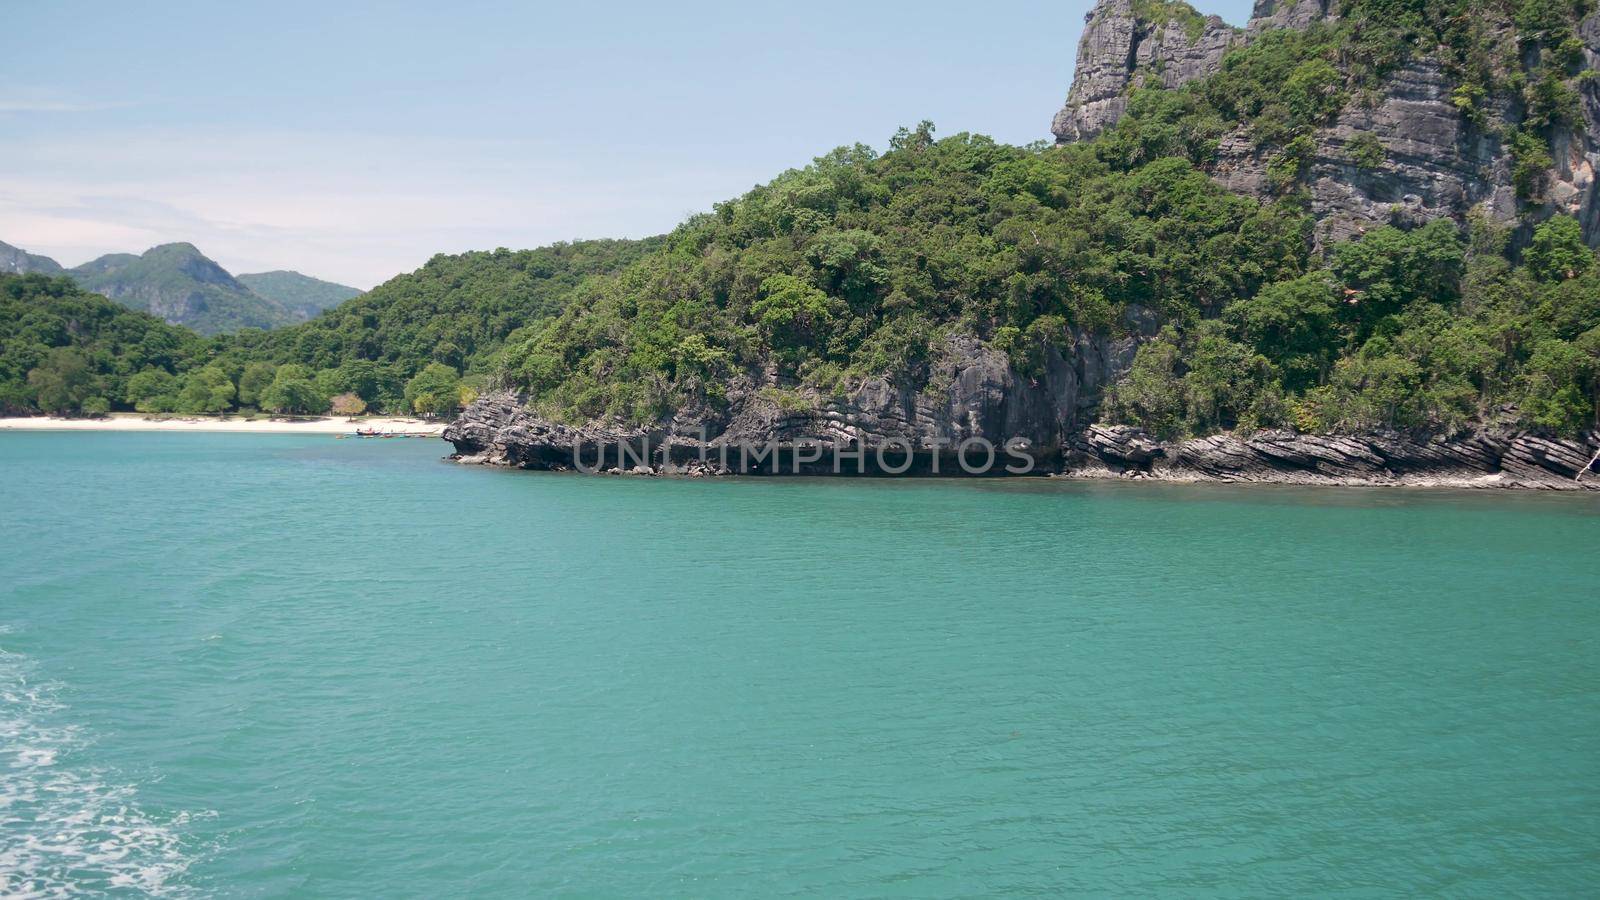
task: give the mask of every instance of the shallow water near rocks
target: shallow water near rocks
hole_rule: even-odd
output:
[[[90,890],[237,896],[631,895],[635,896],[1096,894],[1582,894],[1600,877],[1600,498],[1509,493],[1015,481],[617,479],[498,471],[445,465],[441,441],[341,441],[311,435],[0,434],[0,895]]]

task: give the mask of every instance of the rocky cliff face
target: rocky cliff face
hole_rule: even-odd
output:
[[[1373,105],[1354,104],[1341,111],[1332,123],[1313,134],[1315,148],[1303,179],[1317,224],[1315,234],[1319,247],[1349,239],[1383,224],[1419,225],[1440,217],[1464,220],[1473,209],[1504,225],[1515,224],[1519,208],[1509,160],[1498,137],[1466,121],[1450,101],[1451,86],[1437,61],[1425,57],[1413,60],[1388,76]],[[1274,193],[1266,173],[1277,149],[1256,146],[1243,131],[1229,135],[1221,144],[1214,176],[1228,188],[1266,198]],[[1384,156],[1376,163],[1360,159],[1356,142],[1366,136],[1376,138]],[[1583,175],[1583,186],[1571,188],[1567,200],[1575,200],[1581,191],[1587,204],[1591,178]]]
[[[26,274],[35,273],[49,275],[60,275],[65,271],[56,261],[48,257],[30,253],[0,241],[0,272],[12,274]]]
[[[540,470],[596,470],[613,474],[859,474],[962,475],[962,443],[979,438],[1008,453],[982,474],[1008,474],[1006,464],[1027,457],[1029,474],[1169,480],[1347,485],[1401,485],[1600,490],[1600,471],[1584,473],[1600,446],[1600,432],[1573,441],[1490,427],[1450,435],[1309,435],[1272,431],[1251,435],[1218,435],[1176,443],[1159,442],[1135,427],[1090,424],[1105,387],[1126,372],[1138,344],[1135,338],[1112,340],[1085,334],[1065,353],[1050,351],[1038,377],[1021,377],[1006,358],[969,335],[950,338],[938,360],[919,378],[905,381],[869,380],[845,398],[826,398],[813,393],[785,393],[774,373],[757,373],[735,380],[726,409],[681,409],[672,420],[648,429],[595,422],[578,428],[542,419],[513,393],[489,393],[472,404],[443,434],[462,462]],[[775,457],[741,465],[740,447],[782,447]],[[861,460],[835,465],[837,453],[868,448]],[[896,448],[884,458],[874,455],[877,448]]]
[[[1215,16],[1203,19],[1181,4],[1158,4],[1156,19],[1148,18],[1148,10],[1130,0],[1103,0],[1089,13],[1079,46],[1076,73],[1065,108],[1056,116],[1051,129],[1061,143],[1091,139],[1121,117],[1134,79],[1149,77],[1172,89],[1217,70],[1225,53],[1242,40],[1242,34]]]
[[[1341,241],[1383,224],[1416,224],[1444,216],[1464,223],[1473,212],[1508,226],[1526,225],[1562,212],[1578,218],[1591,245],[1600,245],[1600,190],[1594,174],[1600,165],[1600,82],[1583,81],[1580,90],[1584,128],[1559,132],[1554,139],[1553,165],[1537,195],[1519,202],[1510,156],[1500,136],[1525,113],[1516,97],[1490,98],[1481,120],[1470,121],[1452,101],[1452,84],[1438,58],[1418,52],[1404,65],[1387,75],[1376,94],[1351,103],[1312,136],[1314,147],[1301,180],[1316,219],[1318,247]],[[1209,19],[1198,41],[1174,44],[1171,6],[1160,6],[1154,18],[1127,0],[1103,0],[1090,15],[1081,44],[1077,70],[1066,107],[1057,115],[1052,129],[1063,144],[1090,138],[1116,122],[1125,110],[1127,92],[1148,73],[1159,74],[1161,83],[1170,89],[1218,71],[1224,53],[1267,31],[1338,20],[1338,0],[1258,0],[1249,26],[1242,34]],[[1264,198],[1275,195],[1267,169],[1281,148],[1258,146],[1242,129],[1222,139],[1213,174],[1229,188]],[[1586,19],[1579,32],[1588,69],[1600,67],[1600,12]],[[1375,139],[1382,152],[1380,160],[1353,152],[1356,139]],[[1168,35],[1152,43],[1151,34]]]
[[[1302,29],[1317,21],[1329,21],[1337,18],[1337,0],[1256,0],[1247,31],[1253,35],[1266,30],[1287,28]]]
[[[1259,482],[1323,485],[1399,485],[1600,491],[1600,473],[1587,470],[1600,442],[1600,433],[1591,433],[1581,441],[1556,439],[1520,431],[1484,428],[1453,435],[1420,436],[1391,433],[1360,435],[1306,435],[1272,430],[1249,436],[1223,434],[1176,443],[1157,442],[1134,427],[1093,425],[1074,444],[1064,472],[1083,477],[1127,476],[1176,481]]]
[[[699,457],[700,447],[813,443],[831,448],[909,446],[915,451],[914,471],[937,469],[933,456],[940,456],[952,470],[955,449],[967,439],[982,439],[997,447],[1014,446],[1040,466],[1059,466],[1062,450],[1088,423],[1105,387],[1127,371],[1137,347],[1137,339],[1078,334],[1067,351],[1047,349],[1041,373],[1031,377],[1019,374],[1007,358],[970,334],[950,337],[927,371],[902,379],[868,379],[844,397],[825,397],[814,391],[786,388],[774,372],[756,373],[735,380],[725,409],[681,409],[671,421],[650,430],[595,424],[577,429],[541,419],[510,394],[492,394],[477,401],[444,433],[461,458],[531,468],[571,468],[575,445],[592,458],[597,447],[624,444],[671,449],[654,463],[672,469]]]
[[[1085,425],[1068,411],[1080,410],[1081,369],[1062,358],[1042,383],[1021,385],[996,361],[978,359],[961,369],[948,397],[930,402],[883,384],[867,385],[851,401],[789,411],[755,393],[736,399],[731,416],[681,415],[669,425],[653,429],[595,426],[575,428],[540,419],[512,394],[489,394],[476,401],[444,433],[460,462],[554,471],[579,470],[638,475],[827,474],[963,475],[961,441],[979,437],[1012,450],[983,474],[1028,474],[1086,478],[1138,478],[1182,482],[1273,483],[1340,486],[1415,486],[1600,491],[1600,472],[1588,469],[1600,444],[1600,432],[1578,440],[1556,439],[1527,432],[1485,428],[1454,435],[1309,435],[1272,431],[1247,436],[1226,434],[1174,443],[1163,443],[1130,426]],[[753,466],[740,463],[739,447],[783,447]],[[886,459],[869,452],[836,465],[837,451],[893,447]],[[967,457],[976,468],[983,460],[976,454]]]

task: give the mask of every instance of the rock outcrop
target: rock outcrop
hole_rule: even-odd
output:
[[[1337,19],[1337,0],[1256,0],[1247,30],[1252,35],[1271,29],[1303,29],[1316,22]]]
[[[1056,475],[1087,478],[1129,477],[1181,482],[1600,490],[1600,471],[1585,471],[1600,446],[1600,431],[1572,441],[1528,432],[1487,428],[1449,435],[1308,435],[1274,430],[1251,435],[1223,434],[1175,443],[1161,442],[1130,426],[1079,425],[1070,433],[1044,439],[1072,417],[1059,414],[1075,405],[1069,370],[1059,371],[1055,385],[1020,387],[997,370],[979,367],[943,403],[927,404],[883,387],[864,387],[858,400],[811,410],[787,410],[755,395],[728,418],[684,418],[654,429],[598,426],[575,428],[540,419],[511,394],[495,393],[479,398],[444,434],[458,461],[539,470],[698,476],[730,474]],[[1065,403],[1043,418],[1017,420],[1053,389]],[[996,456],[963,452],[963,441],[981,437],[996,447]],[[779,448],[771,455],[748,456],[749,449]]]
[[[1009,445],[1041,467],[1058,466],[1063,446],[1092,419],[1105,387],[1127,372],[1138,345],[1135,337],[1113,338],[1085,333],[1068,336],[1065,351],[1047,347],[1041,371],[1031,375],[1019,374],[1007,357],[971,335],[948,337],[925,371],[897,379],[873,378],[858,384],[847,396],[832,397],[790,385],[772,371],[735,379],[723,409],[681,409],[672,420],[647,429],[595,424],[580,429],[549,422],[526,410],[518,398],[504,393],[486,395],[471,406],[443,435],[465,459],[531,468],[572,467],[576,446],[591,460],[600,446],[652,447],[653,465],[677,466],[700,456],[700,448],[812,444],[831,450],[852,447],[910,447],[913,470],[933,472],[952,460],[962,442],[979,439],[1001,449]],[[617,462],[614,453],[606,467],[632,468]]]
[[[1452,100],[1454,86],[1437,56],[1420,51],[1386,77],[1371,95],[1352,102],[1312,135],[1314,147],[1300,181],[1310,199],[1319,248],[1350,238],[1383,224],[1413,225],[1443,216],[1465,223],[1473,213],[1526,233],[1528,226],[1558,213],[1577,216],[1590,244],[1600,246],[1600,83],[1593,79],[1579,81],[1583,127],[1557,131],[1552,140],[1553,165],[1535,196],[1518,199],[1511,159],[1500,136],[1523,117],[1522,101],[1514,96],[1491,96],[1481,105],[1478,118],[1467,117]],[[1128,0],[1102,0],[1089,15],[1067,106],[1055,117],[1052,130],[1062,144],[1089,139],[1115,123],[1125,111],[1128,91],[1152,75],[1169,89],[1215,73],[1227,51],[1274,29],[1301,29],[1338,19],[1338,0],[1257,0],[1248,29],[1239,33],[1217,20],[1207,20],[1194,41],[1185,42],[1180,5],[1136,6]],[[1212,175],[1231,189],[1267,199],[1279,192],[1268,177],[1268,167],[1282,148],[1260,146],[1242,129],[1222,138]],[[1582,22],[1579,32],[1588,69],[1600,69],[1600,15],[1599,11]]]
[[[61,275],[65,270],[56,261],[48,257],[30,253],[0,241],[0,272],[12,274],[28,274]]]
[[[1091,139],[1120,118],[1125,109],[1127,95],[1136,78],[1151,77],[1170,89],[1217,71],[1226,52],[1240,42],[1243,34],[1214,15],[1203,19],[1182,3],[1157,4],[1154,8],[1164,14],[1159,22],[1139,15],[1132,0],[1103,0],[1087,15],[1077,57],[1076,74],[1064,109],[1056,116],[1051,129],[1062,143]]]
[[[1450,101],[1451,86],[1437,61],[1424,57],[1412,60],[1387,77],[1373,105],[1351,104],[1313,135],[1315,148],[1303,179],[1317,224],[1315,234],[1319,247],[1346,240],[1382,224],[1418,225],[1440,217],[1463,220],[1474,208],[1502,225],[1514,225],[1519,211],[1508,158],[1497,136],[1466,121]],[[1222,140],[1213,176],[1232,190],[1264,197],[1274,193],[1266,173],[1277,149],[1257,146],[1242,130]],[[1364,159],[1359,150],[1361,140],[1375,140],[1382,153],[1379,160]]]
[[[1458,434],[1422,436],[1391,433],[1360,435],[1306,435],[1273,430],[1248,436],[1224,434],[1176,443],[1159,443],[1135,427],[1095,425],[1077,443],[1067,462],[1067,474],[1114,474],[1178,481],[1255,482],[1334,485],[1407,485],[1575,490],[1600,490],[1600,471],[1585,472],[1600,445],[1600,432],[1589,433],[1582,441],[1558,439],[1529,432],[1484,428]]]

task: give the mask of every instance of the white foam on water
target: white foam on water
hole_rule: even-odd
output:
[[[33,678],[37,666],[27,657],[0,649],[0,898],[55,898],[114,892],[169,897],[193,894],[180,880],[195,860],[182,833],[190,814],[156,817],[140,809],[135,785],[121,783],[104,768],[76,763],[73,757],[87,746],[87,737],[79,727],[63,720],[67,709],[57,698],[59,685]],[[0,635],[10,630],[0,625]]]

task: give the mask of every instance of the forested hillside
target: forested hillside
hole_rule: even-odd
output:
[[[1472,420],[1519,423],[1571,433],[1595,424],[1600,370],[1600,281],[1582,224],[1563,210],[1589,209],[1589,199],[1555,191],[1572,173],[1552,155],[1593,139],[1579,93],[1595,91],[1595,23],[1578,35],[1589,2],[1531,0],[1488,6],[1451,0],[1350,0],[1304,28],[1270,31],[1225,53],[1217,73],[1168,90],[1153,73],[1131,81],[1125,111],[1093,140],[1056,147],[1009,147],[966,134],[935,142],[929,127],[900,133],[882,157],[862,146],[839,150],[686,223],[669,237],[668,249],[611,281],[592,283],[582,300],[507,354],[507,378],[544,416],[575,423],[614,416],[646,424],[685,409],[723,409],[729,386],[746,381],[792,407],[833,407],[848,417],[852,391],[875,377],[937,399],[946,387],[937,372],[962,369],[967,335],[1007,354],[1019,378],[1040,376],[1051,357],[1080,362],[1086,335],[1137,340],[1131,366],[1111,359],[1079,374],[1112,379],[1095,414],[1102,420],[1137,424],[1163,436],[1279,426],[1319,431],[1454,427]],[[1378,98],[1391,74],[1423,55],[1453,86],[1454,109],[1482,146],[1502,146],[1518,186],[1511,211],[1419,220],[1413,207],[1394,206],[1391,224],[1362,226],[1349,241],[1316,243],[1318,199],[1310,184],[1320,128]],[[1346,173],[1385,166],[1387,150],[1375,137],[1339,130]],[[1269,185],[1246,193],[1227,190],[1242,157],[1263,160]],[[1182,3],[1133,10],[1168,29],[1202,22]],[[1426,177],[1429,161],[1409,160],[1405,177]]]
[[[436,257],[418,271],[396,278],[308,322],[271,331],[250,330],[206,338],[88,293],[66,278],[0,275],[6,306],[0,313],[0,403],[9,413],[135,410],[146,412],[213,413],[252,411],[303,413],[379,411],[447,415],[482,386],[495,354],[510,335],[560,311],[568,294],[590,277],[617,271],[649,252],[659,241],[593,241],[515,252],[503,250]],[[41,391],[39,379],[53,379],[61,367],[72,371],[72,391]]]
[[[1600,276],[1572,218],[1541,224],[1518,264],[1507,257],[1506,234],[1486,225],[1470,233],[1445,220],[1409,232],[1385,226],[1316,258],[1307,241],[1312,222],[1292,196],[1267,204],[1226,192],[1182,157],[1128,163],[1129,135],[1120,127],[1099,144],[1024,150],[965,135],[934,142],[923,132],[902,135],[882,158],[862,147],[834,154],[686,224],[671,236],[668,249],[612,280],[593,282],[563,314],[507,354],[508,377],[550,415],[573,422],[613,415],[644,422],[689,403],[717,401],[722,384],[737,370],[770,366],[829,397],[872,375],[922,379],[949,335],[971,332],[1008,354],[1019,373],[1038,372],[1047,348],[1069,352],[1078,332],[1146,333],[1131,371],[1107,396],[1106,415],[1169,434],[1279,425],[1328,430],[1457,423],[1513,403],[1528,422],[1572,430],[1593,421],[1600,350]]]
[[[0,414],[14,415],[41,412],[68,414],[103,413],[123,405],[133,379],[170,379],[173,372],[183,370],[204,355],[205,341],[193,332],[86,292],[64,277],[0,274]]]
[[[1015,148],[969,133],[938,140],[930,123],[898,132],[882,155],[863,145],[838,149],[648,241],[599,241],[441,257],[299,326],[206,340],[174,337],[183,352],[159,359],[102,350],[90,333],[69,325],[8,337],[5,391],[12,408],[45,408],[30,374],[52,347],[71,346],[104,381],[101,407],[186,411],[372,409],[448,414],[487,385],[513,388],[542,416],[564,422],[661,423],[686,413],[721,422],[757,401],[789,410],[830,409],[847,419],[863,385],[885,385],[919,410],[936,408],[956,380],[1002,356],[1005,384],[1035,385],[1065,429],[1095,421],[1136,424],[1163,438],[1271,426],[1321,432],[1452,429],[1470,423],[1516,424],[1570,434],[1595,426],[1600,385],[1600,273],[1585,225],[1591,199],[1557,190],[1577,179],[1570,151],[1593,140],[1584,99],[1596,92],[1597,26],[1586,0],[1523,0],[1487,6],[1452,0],[1348,0],[1325,19],[1232,42],[1213,73],[1172,88],[1145,76],[1130,81],[1117,115],[1086,141]],[[1418,206],[1396,205],[1387,225],[1347,217],[1348,240],[1321,228],[1325,193],[1392,164],[1386,143],[1347,126],[1354,112],[1393,93],[1391,75],[1422,58],[1446,76],[1455,110],[1478,146],[1503,147],[1519,196],[1448,217],[1418,218]],[[89,303],[54,282],[10,280],[14,303]],[[1270,184],[1260,190],[1229,189],[1244,157],[1262,161]],[[1187,25],[1183,4],[1157,4],[1156,20]],[[1427,172],[1408,159],[1405,179]]]
[[[359,295],[361,290],[304,275],[298,272],[281,270],[268,272],[239,274],[235,279],[254,293],[284,307],[300,319],[309,319],[322,311]]]
[[[133,309],[148,312],[174,324],[182,324],[206,335],[247,328],[272,328],[291,324],[301,318],[278,302],[256,294],[189,243],[175,243],[153,247],[139,255],[123,253],[109,254],[66,271],[83,288],[114,299]]]

